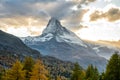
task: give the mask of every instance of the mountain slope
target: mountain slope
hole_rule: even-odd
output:
[[[1,66],[5,68],[7,67],[8,68],[12,66],[12,65],[16,60],[17,59],[22,60],[26,57],[24,56],[30,56],[34,58],[34,59],[38,59],[40,58],[43,62],[48,70],[50,71],[51,75],[51,76],[54,80],[58,75],[59,73],[59,76],[62,76],[66,78],[69,78],[71,74],[72,68],[73,70],[73,66],[74,64],[72,63],[67,61],[63,61],[53,57],[47,56],[43,56],[40,54],[41,53],[28,47],[18,38],[17,37],[10,34],[4,32],[0,30],[0,68]],[[54,60],[54,64],[53,62]]]
[[[13,53],[15,55],[16,54],[22,56],[35,56],[33,57],[40,55],[40,53],[39,52],[28,47],[18,38],[10,34],[4,32],[0,30],[0,50],[3,51],[7,51]]]
[[[0,66],[6,67],[10,67],[16,60],[17,59],[23,60],[25,56],[32,56],[33,58],[37,58],[41,56],[39,52],[28,47],[18,38],[17,37],[10,34],[4,32],[0,30]]]
[[[75,62],[79,62],[81,66],[83,66],[85,68],[90,64],[92,64],[98,67],[99,70],[102,71],[104,69],[107,62],[105,58],[98,56],[94,50],[85,43],[78,37],[72,32],[61,25],[59,21],[57,19],[53,18],[51,18],[47,26],[43,31],[43,33],[39,36],[34,37],[30,37],[22,38],[23,42],[32,48],[37,50],[41,52],[44,55],[54,56],[55,57],[62,60]]]

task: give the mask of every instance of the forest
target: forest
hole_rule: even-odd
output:
[[[70,77],[68,78],[66,78],[58,74],[56,77],[52,77],[53,75],[49,72],[51,72],[48,67],[47,67],[43,64],[42,60],[38,59],[35,60],[31,57],[27,57],[23,60],[25,61],[16,60],[10,68],[6,68],[0,67],[0,80],[120,80],[120,55],[116,52],[117,53],[113,54],[108,62],[107,67],[106,65],[106,70],[101,73],[98,71],[97,67],[96,67],[91,64],[89,65],[87,69],[83,69],[77,62],[73,64],[75,65],[74,66],[72,70],[71,71]]]

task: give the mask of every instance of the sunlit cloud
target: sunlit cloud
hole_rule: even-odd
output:
[[[82,21],[82,25],[88,26],[86,27],[88,28],[83,28],[77,31],[76,30],[76,34],[80,36],[83,39],[91,40],[95,41],[100,40],[115,41],[116,41],[120,40],[120,31],[119,33],[120,27],[120,19],[119,14],[120,16],[119,10],[120,12],[120,7],[115,5],[116,4],[109,3],[112,1],[105,1],[105,2],[100,0],[95,2],[95,4],[96,2],[95,7],[93,6],[94,4],[89,5],[89,6],[83,8],[89,9],[89,11],[85,14],[84,15],[82,19],[83,23]],[[100,4],[99,4],[97,3],[102,3]],[[101,4],[103,4],[103,6],[101,5]],[[98,4],[97,6],[96,4]]]
[[[115,41],[119,41],[120,39],[120,35],[119,30],[120,32],[120,25],[119,27],[120,23],[120,22],[113,22],[115,23],[113,23],[103,21],[105,20],[96,22],[90,23],[89,23],[86,25],[90,27],[84,28],[83,28],[75,33],[78,35],[83,39],[86,39],[89,40],[87,39],[95,41],[100,40]]]
[[[0,29],[20,37],[31,36],[36,36],[41,34],[43,30],[46,26],[48,22],[51,17],[54,17],[61,21],[62,25],[72,31],[76,33],[79,37],[83,39],[94,40],[116,40],[120,39],[118,34],[120,34],[119,28],[120,22],[120,0],[0,0]]]
[[[23,37],[30,36],[36,36],[41,34],[43,29],[44,29],[47,23],[47,20],[40,19],[29,17],[18,17],[16,18],[6,18],[0,19],[0,29],[9,33],[13,34],[17,36],[21,37],[25,36]]]
[[[84,14],[86,11],[87,10],[79,9],[77,6],[79,4],[85,4],[80,2],[82,1],[74,0],[67,1],[63,0],[36,0],[38,1],[32,0],[11,0],[1,0],[0,3],[0,29],[13,34],[15,33],[16,36],[18,36],[22,37],[21,33],[25,33],[23,32],[20,33],[20,31],[25,31],[29,34],[23,35],[24,36],[35,36],[41,34],[42,30],[44,29],[48,22],[51,17],[54,17],[62,21],[62,20],[64,21],[63,25],[72,30],[78,29],[81,25],[80,26],[81,19]],[[15,32],[10,31],[11,29],[12,31],[13,27]],[[74,8],[74,7],[75,5],[76,7],[76,10],[72,8]],[[27,30],[23,30],[23,28],[25,29]]]
[[[113,0],[103,0],[106,2],[111,2]]]
[[[107,11],[106,12],[96,11],[90,15],[90,20],[92,21],[96,21],[96,20],[104,18],[107,19],[107,20],[113,22],[111,21],[115,21],[120,20],[120,15],[119,17],[120,13],[120,9],[118,8],[112,8]]]
[[[30,35],[30,34],[27,29],[28,28],[23,27],[21,28],[17,28],[17,29],[10,27],[12,28],[9,28],[8,27],[7,32],[13,34],[17,36],[25,36]],[[19,34],[18,35],[18,33],[19,33]]]

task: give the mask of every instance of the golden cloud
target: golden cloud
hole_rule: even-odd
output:
[[[46,26],[48,21],[47,20],[43,20],[42,18],[29,17],[25,17],[21,16],[19,17],[5,18],[0,18],[0,30],[6,31],[7,32],[11,32],[12,34],[12,31],[9,31],[12,29],[13,31],[14,29],[13,34],[17,31],[19,31],[17,32],[22,31],[20,30],[24,28],[26,32],[26,30],[30,33],[28,34],[35,36],[33,35],[37,35],[41,34],[42,30],[43,30],[44,26]],[[22,32],[24,32],[23,30]]]
[[[107,12],[97,11],[96,11],[90,15],[90,21],[96,21],[96,20],[104,18],[111,22],[115,21],[120,20],[120,9],[118,8],[113,8],[109,9]]]

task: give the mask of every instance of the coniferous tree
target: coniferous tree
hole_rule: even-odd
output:
[[[100,74],[99,76],[99,72],[97,68],[98,67],[94,67],[94,80],[99,80]]]
[[[83,80],[84,78],[84,74],[81,68],[78,63],[75,63],[73,71],[71,78],[71,80]]]
[[[20,61],[17,60],[13,65],[11,69],[10,67],[9,71],[8,69],[2,79],[3,80],[25,80],[25,71],[23,69],[22,71],[23,67],[20,62]]]
[[[26,80],[30,80],[31,74],[30,74],[32,71],[34,64],[34,59],[33,61],[32,57],[26,57],[24,61],[24,63],[23,70],[27,71],[25,72],[25,76]]]
[[[105,80],[120,80],[120,54],[119,56],[117,52],[114,54],[113,54],[108,63],[106,69],[105,76]]]
[[[92,80],[99,80],[99,72],[97,68],[98,67],[94,67],[94,73],[93,77],[94,79]]]
[[[99,80],[99,73],[96,67],[93,67],[93,65],[89,65],[86,71],[86,74],[85,79],[88,80]]]
[[[85,78],[86,80],[90,80],[92,78],[93,72],[93,65],[89,65],[86,71],[86,75]]]
[[[32,70],[31,75],[31,76],[30,80],[48,80],[48,72],[45,68],[41,61],[39,60],[37,60]]]
[[[100,76],[99,80],[104,80],[105,79],[105,75],[104,71],[103,71]]]

